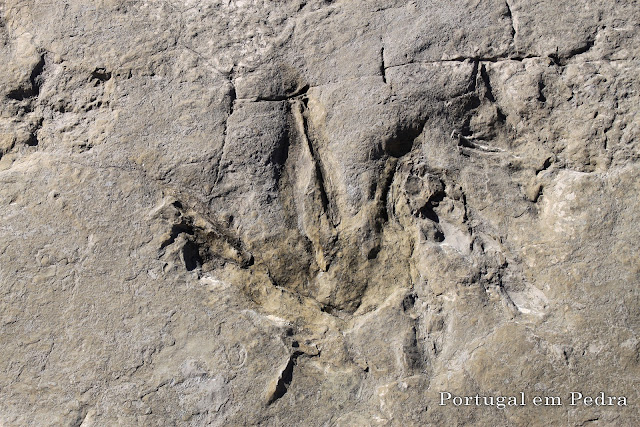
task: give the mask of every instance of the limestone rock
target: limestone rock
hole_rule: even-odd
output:
[[[209,425],[333,426],[540,425],[639,425],[640,367],[640,225],[640,9],[637,1],[320,0],[264,1],[255,0],[61,1],[8,0],[0,5],[0,236],[0,426]],[[500,407],[477,403],[472,397],[518,396],[526,395],[526,405]],[[616,396],[614,405],[571,404],[571,394]],[[442,393],[471,398],[468,405],[441,404]],[[563,406],[534,406],[533,397],[560,397]]]

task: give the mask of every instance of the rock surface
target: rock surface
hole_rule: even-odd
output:
[[[333,426],[550,425],[640,425],[640,337],[640,4],[635,0],[262,1],[258,0],[137,0],[63,1],[7,0],[0,4],[0,383],[0,426],[206,425]],[[527,393],[527,406],[439,406],[441,391],[457,396],[509,396]],[[570,393],[627,397],[627,406],[570,405]],[[533,396],[560,396],[564,406],[534,407]]]

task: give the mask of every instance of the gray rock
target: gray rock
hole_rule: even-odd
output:
[[[637,425],[640,375],[638,225],[640,160],[640,10],[636,1],[346,1],[168,0],[155,2],[122,0],[43,2],[7,0],[0,7],[0,151],[0,425],[283,425],[337,426],[400,425]],[[526,405],[500,407],[476,402],[475,397],[519,396],[526,395]],[[571,401],[571,395],[615,397],[612,405]],[[470,397],[468,405],[440,404],[442,395]],[[535,396],[560,398],[563,406],[535,406]]]

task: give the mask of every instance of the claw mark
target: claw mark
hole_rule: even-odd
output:
[[[288,362],[284,368],[281,372],[274,386],[267,399],[267,405],[270,405],[285,395],[290,385],[293,378],[293,369],[296,364],[298,357],[304,353],[301,352],[294,352],[289,358]]]
[[[299,126],[299,131],[308,149],[315,164],[315,172],[318,182],[322,206],[324,211],[331,223],[335,227],[338,225],[339,221],[336,214],[337,211],[329,197],[326,186],[325,174],[319,156],[312,143],[309,137],[307,120],[304,113],[304,107],[301,103],[297,103],[297,108],[293,109],[294,116]]]
[[[215,175],[214,182],[216,186],[219,182],[221,177],[221,168],[224,155],[224,151],[226,144],[227,140],[228,126],[229,120],[234,111],[236,99],[237,99],[235,87],[232,79],[230,82],[230,88],[228,94],[229,99],[228,104],[227,118],[224,123],[222,146],[220,150],[220,154],[217,160],[217,163],[215,167]]]
[[[514,38],[515,40],[516,32],[516,31],[514,19],[512,11],[511,6],[508,0],[505,1],[505,2],[507,10],[506,16],[510,19],[511,23],[511,32],[512,38]]]
[[[382,47],[380,52],[381,62],[380,70],[383,81],[386,85],[387,82],[386,75],[386,69],[384,57],[384,47]]]
[[[9,99],[20,101],[38,96],[40,92],[40,88],[42,84],[42,74],[46,65],[45,60],[45,55],[42,54],[37,64],[33,68],[29,78],[29,87],[23,87],[10,91],[7,95]]]

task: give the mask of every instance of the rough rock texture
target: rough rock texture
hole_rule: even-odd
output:
[[[428,0],[288,1],[244,0],[5,0],[0,9],[0,426],[214,425],[325,426],[556,425],[640,425],[640,225],[640,3],[635,0]],[[561,396],[562,407],[439,406],[440,391],[459,396]],[[627,397],[627,407],[568,405],[571,391]]]

